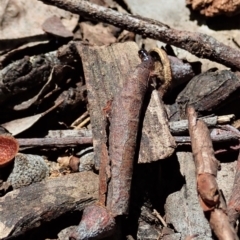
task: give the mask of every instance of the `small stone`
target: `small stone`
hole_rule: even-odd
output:
[[[42,157],[37,155],[26,154],[18,153],[15,158],[13,170],[6,181],[12,185],[13,189],[21,188],[20,187],[29,185],[32,183],[41,181],[49,175],[49,170],[47,165]]]

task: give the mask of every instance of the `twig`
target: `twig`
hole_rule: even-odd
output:
[[[86,119],[79,124],[76,128],[76,129],[80,129],[86,125],[90,122],[90,117],[87,117]]]
[[[199,198],[201,205],[204,211],[208,211],[212,209],[219,203],[218,184],[217,186],[216,178],[219,164],[217,160],[214,155],[213,147],[209,131],[205,123],[201,120],[197,120],[197,115],[194,108],[189,106],[187,109],[189,129],[189,132],[191,140],[192,150],[196,167],[197,186],[198,190]]]
[[[218,41],[214,38],[205,34],[178,30],[170,28],[164,24],[147,18],[143,18],[129,14],[124,14],[86,1],[70,0],[40,0],[45,3],[56,6],[74,13],[79,14],[92,19],[108,23],[121,28],[161,41],[186,50],[195,55],[201,58],[206,58],[220,63],[233,68],[240,69],[240,51],[232,48]]]
[[[230,122],[234,117],[234,115],[232,114],[230,115],[219,116],[207,117],[201,118],[207,125],[209,127],[216,127],[218,123],[219,124],[225,124]],[[177,121],[169,122],[169,124],[170,130],[173,135],[182,135],[188,131],[188,120],[179,120],[181,121]],[[228,128],[227,130],[229,130]]]
[[[167,227],[167,223],[166,222],[156,210],[154,208],[153,213],[159,220],[160,220],[164,227]]]
[[[35,138],[17,139],[18,143],[21,148],[26,147],[41,147],[39,146],[46,147],[63,147],[79,145],[84,144],[92,144],[92,137],[65,137],[61,138]]]
[[[77,119],[71,124],[71,127],[77,127],[83,120],[89,116],[89,114],[87,110],[85,113],[84,113]]]

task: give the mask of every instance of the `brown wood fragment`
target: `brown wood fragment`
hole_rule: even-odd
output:
[[[167,117],[165,110],[164,104],[161,98],[161,94],[157,90],[153,90],[151,94],[150,100],[143,122],[143,126],[139,154],[138,163],[146,163],[151,162],[170,157],[173,153],[176,147],[175,139],[172,136],[170,132],[169,125]]]
[[[132,42],[127,42],[101,47],[91,47],[79,45],[77,47],[82,60],[85,78],[88,91],[89,109],[93,134],[93,143],[96,154],[96,167],[99,169],[100,155],[102,143],[107,143],[107,140],[105,132],[106,121],[106,115],[103,110],[107,105],[107,103],[112,101],[117,92],[121,89],[129,74],[140,62],[140,60],[137,54],[138,48],[136,44]],[[149,162],[163,159],[174,151],[174,140],[170,135],[164,111],[161,101],[159,104],[159,97],[153,97],[152,95],[151,100],[146,111],[143,126],[143,132],[146,132],[144,142],[143,139],[140,147],[139,162]],[[159,138],[163,133],[170,138],[167,139]],[[149,154],[141,155],[145,152]]]
[[[95,204],[96,205],[87,206],[84,210],[82,218],[80,224],[73,231],[70,236],[70,238],[75,240],[92,239],[101,239],[110,235],[114,233],[115,227],[115,220],[114,218],[104,206],[102,206]]]
[[[200,74],[196,76],[188,83],[184,89],[178,96],[176,101],[178,105],[179,110],[181,119],[185,119],[187,118],[185,109],[187,105],[192,105],[196,110],[199,114],[204,113],[204,114],[209,113],[209,114],[237,98],[238,94],[237,91],[240,87],[240,82],[238,76],[234,73],[228,70],[221,71],[217,71],[213,72],[208,71]]]
[[[205,210],[209,210],[219,202],[218,186],[217,185],[216,178],[219,164],[214,155],[214,152],[209,132],[207,127],[202,120],[197,120],[197,115],[193,107],[188,107],[187,110],[189,126],[189,132],[191,140],[193,154],[196,167],[197,181],[197,186],[202,206]]]
[[[240,10],[240,1],[238,0],[234,1],[230,0],[220,1],[222,0],[213,0],[209,1],[199,0],[186,0],[186,3],[191,6],[194,10],[199,10],[201,14],[203,14],[208,17],[213,17],[219,15],[224,15],[231,16],[239,14]]]
[[[216,235],[219,240],[237,240],[239,239],[234,229],[229,222],[229,219],[226,213],[221,209],[215,209],[211,211],[210,218],[210,225]]]
[[[83,209],[97,200],[98,192],[98,176],[90,172],[84,172],[80,173],[71,174],[61,177],[51,179],[12,191],[0,199],[0,239],[6,239],[9,237],[17,236],[30,229],[37,227],[44,222],[52,220],[65,213],[75,210],[81,210]]]
[[[122,90],[114,98],[111,109],[109,143],[109,155],[111,163],[111,171],[110,190],[111,194],[107,200],[107,204],[114,216],[120,216],[118,215],[128,214],[130,197],[131,184],[133,169],[134,159],[137,143],[137,139],[140,117],[144,99],[149,83],[150,74],[153,69],[153,60],[147,52],[143,50],[140,50],[140,55],[142,62],[136,67],[123,84]]]
[[[46,33],[54,35],[59,37],[68,38],[73,37],[73,33],[66,28],[62,23],[60,19],[60,18],[55,15],[46,19],[42,25],[42,28]]]
[[[230,224],[228,216],[225,212],[226,206],[222,195],[219,189],[216,181],[216,177],[218,169],[218,162],[215,157],[211,140],[209,132],[205,123],[201,120],[197,120],[197,115],[193,107],[189,106],[187,110],[189,125],[189,132],[191,139],[192,146],[192,150],[196,167],[197,183],[197,188],[199,195],[199,201],[204,212],[205,211],[210,211],[210,225],[212,229],[217,236],[221,240],[237,240],[238,238],[233,228]]]

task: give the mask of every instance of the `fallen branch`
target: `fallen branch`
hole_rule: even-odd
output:
[[[124,29],[146,36],[186,50],[195,55],[201,58],[206,58],[220,63],[233,68],[240,69],[240,51],[232,48],[218,41],[214,38],[205,34],[178,30],[173,29],[162,23],[151,19],[134,16],[130,14],[124,14],[86,1],[70,0],[40,0],[43,2],[69,11],[73,13],[79,14],[94,20],[105,22]]]
[[[199,201],[203,211],[207,211],[210,212],[210,225],[219,240],[237,240],[238,238],[233,228],[230,224],[228,216],[225,211],[225,203],[220,190],[219,190],[216,178],[219,164],[216,158],[215,159],[212,143],[209,132],[205,123],[201,120],[197,120],[197,115],[193,107],[188,107],[187,110],[189,125],[189,132],[191,139],[192,146],[192,150],[196,167],[197,188],[199,196]]]
[[[82,173],[77,173],[68,175],[61,177],[50,179],[45,182],[41,182],[9,192],[9,193],[0,199],[0,239],[4,240],[14,236],[17,236],[33,228],[37,227],[44,222],[54,219],[65,213],[77,210],[81,210],[90,204],[94,203],[97,199],[98,193],[98,176],[90,172],[84,172]]]
[[[191,137],[192,150],[196,167],[197,181],[197,186],[199,195],[199,199],[202,207],[204,211],[208,211],[212,209],[219,203],[219,191],[216,179],[219,164],[214,155],[212,143],[208,129],[205,123],[201,120],[197,120],[197,115],[193,107],[188,107],[187,109],[189,129],[190,139]]]
[[[92,137],[92,133],[90,130],[84,131],[84,129],[78,130],[76,130],[52,131],[54,132],[51,137],[41,138],[17,138],[20,148],[39,147],[64,147],[75,146],[79,145],[86,144],[92,145],[93,141]],[[214,143],[231,142],[238,142],[239,136],[232,131],[227,131],[215,128],[210,135],[211,139]],[[184,120],[177,122],[171,122],[170,130],[173,135],[185,132],[185,124],[188,122]],[[191,141],[190,136],[174,136],[175,141],[179,145],[190,145]],[[232,148],[232,149],[236,150],[240,148],[239,144]],[[61,131],[58,135],[57,131]],[[180,123],[181,127],[177,126]]]

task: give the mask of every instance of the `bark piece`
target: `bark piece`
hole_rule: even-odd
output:
[[[1,104],[5,101],[10,99],[17,95],[22,94],[27,92],[29,96],[29,91],[34,89],[40,86],[46,82],[50,73],[51,65],[49,61],[46,57],[35,56],[30,58],[25,56],[25,58],[12,63],[0,71],[0,84],[1,82],[0,93],[1,98],[0,102]],[[41,65],[39,64],[41,61]]]
[[[228,207],[227,207],[229,219],[231,224],[234,226],[236,222],[240,215],[240,198],[239,193],[240,185],[239,187],[240,181],[240,154],[239,154],[237,163],[235,176],[233,188],[232,193],[230,199],[228,203]]]
[[[65,27],[62,23],[60,19],[60,18],[55,15],[50,17],[45,20],[42,26],[43,31],[47,32],[46,33],[54,35],[59,37],[68,38],[73,37],[73,33],[67,29]]]
[[[102,144],[107,142],[105,127],[106,125],[106,118],[103,110],[109,101],[112,101],[117,92],[122,88],[124,82],[128,78],[129,74],[140,62],[140,60],[137,54],[138,48],[136,44],[131,42],[121,43],[105,47],[97,47],[77,46],[80,55],[82,59],[85,77],[88,90],[88,96],[90,111],[92,129],[94,138],[93,143],[96,154],[96,160],[95,164],[97,168],[99,167],[100,157],[99,153],[101,152]],[[167,125],[158,128],[157,131],[151,122],[147,122],[143,124],[143,131],[150,132],[141,146],[139,159],[144,162],[148,162],[162,159],[171,154],[174,150],[173,148],[174,142],[170,135]],[[145,114],[145,118],[148,119],[159,117],[155,121],[162,125],[161,122],[160,116],[164,116],[163,110],[159,109],[160,105],[157,98],[153,98]],[[144,151],[150,153],[147,160],[142,157],[140,153]],[[159,136],[161,136],[165,130],[165,135],[170,137],[170,139],[165,139],[159,140]],[[160,141],[166,143],[166,149],[155,143]],[[160,114],[156,114],[159,110]],[[152,112],[154,112],[154,117],[152,113]],[[151,112],[149,109],[151,107]]]
[[[118,215],[128,214],[130,197],[132,175],[133,171],[134,160],[137,144],[137,138],[139,130],[140,117],[142,110],[146,92],[149,86],[149,82],[150,74],[153,69],[154,63],[152,57],[145,51],[141,49],[140,55],[142,62],[132,71],[124,82],[121,90],[116,95],[112,103],[111,108],[109,144],[109,156],[111,163],[111,168],[110,193],[107,200],[107,204],[114,216],[120,216]]]
[[[233,100],[236,96],[237,90],[240,88],[240,82],[238,77],[232,72],[228,70],[222,70],[224,71],[209,72],[211,71],[206,72],[194,77],[187,85],[184,89],[179,95],[176,101],[178,103],[181,119],[186,118],[186,106],[191,105],[195,108],[197,112],[202,113],[210,113],[228,103],[228,101]]]
[[[116,26],[154,39],[182,48],[199,57],[206,58],[226,65],[230,67],[240,69],[240,51],[234,49],[219,42],[215,39],[205,34],[172,29],[167,25],[155,20],[138,16],[134,16],[129,14],[123,14],[118,12],[86,1],[67,0],[41,0],[47,4],[51,4],[70,11],[74,13],[80,14],[92,19],[101,21],[112,24]]]
[[[219,164],[214,155],[214,152],[209,132],[205,123],[201,120],[197,120],[197,115],[193,107],[188,107],[187,110],[189,126],[189,132],[191,140],[193,154],[196,167],[197,183],[198,190],[200,197],[203,202],[199,201],[202,203],[203,209],[205,206],[205,210],[214,206],[219,202],[218,186],[217,185],[216,178]]]
[[[237,240],[239,239],[233,227],[233,226],[230,225],[228,216],[227,215],[222,209],[213,209],[215,210],[211,211],[210,219],[210,223],[211,227],[218,238],[220,240]]]
[[[199,10],[201,14],[202,14],[208,17],[213,17],[219,15],[225,15],[230,16],[237,15],[240,11],[240,1],[238,0],[233,1],[231,0],[223,0],[225,1],[219,0],[210,0],[206,1],[202,0],[186,0],[186,2],[189,6],[190,4],[194,10]]]
[[[166,113],[165,111],[164,104],[161,98],[161,94],[157,90],[153,90],[151,95],[150,100],[143,122],[143,126],[141,139],[139,156],[138,163],[146,163],[156,161],[160,159],[164,159],[170,157],[173,153],[176,147],[176,143],[169,130],[169,126]]]
[[[0,199],[0,238],[3,239],[21,234],[30,229],[37,227],[46,221],[49,221],[59,216],[64,213],[72,211],[77,209],[80,210],[91,204],[97,200],[98,190],[98,176],[90,172],[70,174],[66,176],[50,179],[44,182],[36,183],[29,186],[11,192]]]
[[[198,199],[197,190],[195,171],[195,166],[193,160],[192,154],[185,152],[177,152],[177,158],[180,165],[180,169],[181,173],[185,178],[186,183],[180,191],[171,194],[167,198],[165,206],[166,216],[166,222],[173,225],[175,230],[176,231],[181,234],[181,240],[190,235],[197,235],[196,240],[208,240],[212,239],[211,229],[208,222],[204,215]],[[164,237],[164,239],[175,239],[170,237],[172,235],[168,235],[169,238]]]
[[[86,22],[82,22],[81,24],[80,22],[81,31],[83,36],[83,40],[87,41],[91,44],[100,46],[115,43],[117,39],[116,38],[113,34],[113,32],[110,25],[105,27],[103,23],[99,23],[95,25]]]
[[[77,240],[100,239],[110,235],[114,232],[115,228],[115,220],[114,218],[105,207],[97,205],[90,205],[92,206],[88,206],[84,209],[82,218],[80,223],[78,227],[75,228],[70,236],[72,240],[72,238],[76,240]]]

